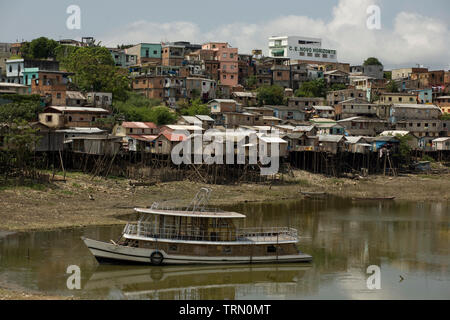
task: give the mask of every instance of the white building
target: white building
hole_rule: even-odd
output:
[[[7,82],[10,83],[22,84],[23,82],[24,60],[25,59],[14,59],[12,60],[6,60],[5,65],[6,63],[6,72]]]
[[[282,57],[289,58],[292,60],[302,60],[318,62],[337,62],[337,51],[333,49],[326,49],[322,48],[322,40],[318,38],[314,38],[293,36],[274,36],[269,38],[269,57]]]

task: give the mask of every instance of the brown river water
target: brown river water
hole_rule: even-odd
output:
[[[209,266],[170,266],[158,267],[148,266],[98,265],[80,239],[81,236],[108,241],[119,237],[123,227],[119,226],[22,233],[13,234],[0,232],[0,283],[27,291],[89,299],[271,299],[450,299],[450,208],[448,203],[405,202],[389,201],[355,201],[338,198],[329,198],[258,204],[246,204],[223,208],[247,214],[246,227],[273,226],[288,226],[298,229],[301,236],[299,247],[302,251],[313,256],[313,262],[304,264]],[[81,290],[70,290],[67,286],[67,268],[72,265],[79,266],[81,273]],[[380,289],[368,289],[367,280],[372,274],[366,272],[370,265],[378,266],[380,270]]]

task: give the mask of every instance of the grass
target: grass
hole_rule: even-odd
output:
[[[76,183],[72,183],[72,185],[74,188],[81,189],[82,187],[80,184]]]
[[[335,178],[331,178],[330,181],[331,184],[342,184],[344,183],[341,179]]]
[[[4,181],[0,182],[0,191],[15,189],[25,188],[37,191],[45,191],[48,189],[49,185],[38,183],[32,181],[26,180],[22,183],[19,184],[19,181],[15,180],[7,180],[9,181]]]
[[[429,179],[438,180],[442,178],[438,175],[419,175],[420,178],[425,179]]]

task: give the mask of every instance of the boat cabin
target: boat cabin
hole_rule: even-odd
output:
[[[135,226],[138,230],[130,230],[132,235],[135,231],[137,235],[141,235],[148,238],[171,240],[202,241],[223,242],[237,241],[237,224],[234,220],[245,218],[245,215],[232,212],[216,212],[184,211],[148,209],[135,209],[136,212],[141,213],[141,217]]]

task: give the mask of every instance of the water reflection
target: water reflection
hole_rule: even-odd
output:
[[[380,202],[358,202],[336,198],[330,198],[325,200],[304,200],[264,204],[244,204],[226,208],[247,214],[246,227],[273,226],[290,226],[300,230],[301,238],[300,248],[314,257],[313,264],[214,266],[171,267],[99,266],[80,240],[81,236],[108,241],[112,239],[116,240],[120,234],[122,227],[103,227],[18,234],[1,234],[0,239],[0,282],[12,283],[26,288],[51,294],[74,295],[84,298],[115,299],[287,299],[310,298],[336,299],[357,298],[383,298],[450,299],[449,240],[450,210],[446,203]],[[71,291],[66,288],[66,268],[71,264],[80,266],[82,273],[82,291]],[[379,265],[382,271],[382,290],[371,291],[366,288],[366,270],[369,265]],[[406,279],[400,283],[400,275]]]
[[[98,291],[94,295],[104,294],[106,289],[110,298],[120,292],[120,298],[133,299],[162,299],[166,300],[179,299],[236,299],[251,295],[258,295],[263,297],[274,296],[285,296],[290,293],[294,295],[298,286],[298,282],[304,275],[305,271],[312,267],[307,264],[291,264],[286,265],[220,266],[165,267],[149,268],[139,267],[135,268],[125,267],[111,268],[107,266],[100,266],[84,286],[85,290]]]

